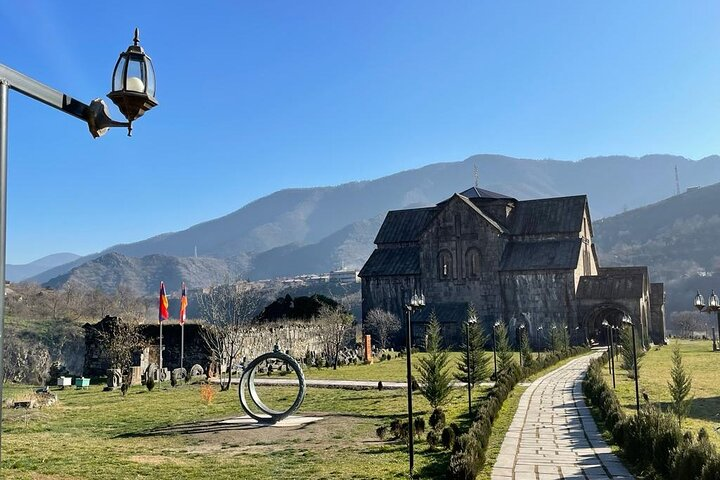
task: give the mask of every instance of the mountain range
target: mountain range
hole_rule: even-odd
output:
[[[650,265],[652,273],[664,281],[695,270],[711,270],[715,267],[700,252],[689,260],[675,254],[669,263],[661,245],[672,245],[673,231],[664,219],[671,211],[678,230],[711,228],[713,220],[703,221],[702,211],[717,192],[698,187],[676,197],[676,168],[683,186],[697,186],[720,181],[720,157],[714,156],[695,161],[683,157],[667,155],[592,157],[575,162],[523,159],[494,155],[477,155],[460,162],[438,163],[372,180],[327,187],[282,190],[252,202],[225,216],[195,225],[181,231],[161,234],[139,242],[115,245],[103,251],[47,270],[29,279],[57,287],[71,280],[111,290],[121,283],[129,284],[140,292],[149,293],[157,289],[158,279],[178,278],[197,288],[231,276],[255,279],[325,272],[343,267],[360,268],[374,247],[372,243],[387,210],[432,205],[478,182],[481,187],[521,199],[582,194],[588,194],[601,261],[604,265],[637,263]],[[688,235],[677,241],[698,242]]]

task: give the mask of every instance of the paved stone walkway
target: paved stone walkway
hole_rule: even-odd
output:
[[[492,471],[492,480],[514,480],[577,479],[589,480],[615,478],[620,480],[633,478],[603,440],[584,401],[581,384],[588,363],[597,353],[577,359],[533,382],[520,398],[519,406],[503,442],[500,453]]]

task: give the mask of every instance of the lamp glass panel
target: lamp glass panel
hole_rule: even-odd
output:
[[[124,84],[124,76],[125,68],[127,61],[127,57],[124,55],[122,55],[117,62],[115,70],[113,74],[113,80],[112,91],[119,91],[123,90]]]
[[[150,59],[146,57],[145,65],[146,67],[146,89],[147,87],[146,93],[150,96],[155,98],[156,86],[156,82],[154,68],[152,63]]]
[[[702,295],[699,292],[695,297],[694,303],[695,307],[704,307],[705,305],[704,299]]]
[[[145,92],[146,79],[142,61],[142,57],[131,56],[129,60],[127,69],[126,90],[129,91],[133,91],[142,93]]]
[[[720,306],[720,301],[715,293],[714,293],[709,297],[708,302],[708,307],[712,309],[717,310]]]

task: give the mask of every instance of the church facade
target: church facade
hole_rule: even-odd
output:
[[[414,344],[423,345],[424,329],[431,312],[435,312],[442,325],[444,337],[449,344],[460,345],[468,308],[472,307],[487,333],[498,320],[505,323],[512,339],[516,340],[520,326],[524,325],[535,347],[545,347],[552,328],[566,329],[572,343],[579,344],[591,339],[605,342],[603,319],[618,326],[624,314],[631,317],[640,328],[644,344],[664,342],[664,290],[662,284],[650,284],[647,267],[601,268],[595,249],[588,201],[585,195],[522,201],[500,194],[473,187],[431,207],[388,212],[375,240],[377,247],[361,270],[363,320],[370,310],[378,308],[394,313],[401,319],[406,319],[404,306],[413,292],[422,292],[426,299],[426,307],[412,316]]]

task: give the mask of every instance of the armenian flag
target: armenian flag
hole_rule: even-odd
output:
[[[185,323],[186,319],[186,313],[188,301],[186,294],[186,289],[184,281],[182,284],[182,289],[180,305],[179,321],[181,325]]]
[[[164,282],[161,281],[160,285],[159,304],[159,320],[161,323],[163,319],[164,320],[169,318],[168,305],[168,299],[165,292]]]

